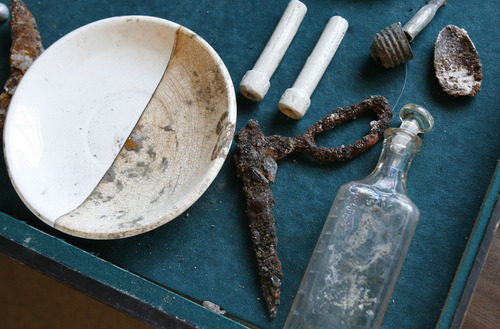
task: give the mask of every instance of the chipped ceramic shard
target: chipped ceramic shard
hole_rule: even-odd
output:
[[[43,47],[35,19],[32,14],[27,8],[23,1],[19,0],[12,0],[10,5],[11,17],[10,25],[12,32],[12,41],[10,59],[10,73],[4,87],[4,91],[0,96],[0,129],[3,128],[6,112],[16,88],[24,74],[33,62],[43,51]]]
[[[274,201],[270,185],[275,180],[277,169],[277,161],[294,152],[302,152],[323,163],[346,161],[361,154],[376,143],[390,123],[392,116],[392,112],[388,102],[383,96],[372,96],[367,99],[356,104],[343,108],[337,108],[333,112],[314,124],[302,134],[296,137],[289,137],[276,135],[265,137],[256,120],[250,120],[246,126],[236,135],[236,150],[234,158],[236,164],[238,177],[242,179],[246,198],[246,211],[250,221],[251,236],[254,251],[256,255],[262,290],[271,318],[276,317],[280,300],[280,289],[283,277],[281,265],[277,252],[278,239],[274,223],[273,209]],[[330,148],[317,145],[314,139],[317,135],[347,121],[351,120],[368,111],[373,111],[378,115],[378,120],[372,122],[370,132],[362,138],[350,145]]]
[[[481,89],[481,83],[483,78],[481,61],[478,53],[466,30],[460,28],[454,25],[448,25],[440,31],[435,43],[434,60],[435,73],[438,80],[444,91],[450,95],[455,96],[475,96],[477,92]]]
[[[236,96],[230,75],[222,60],[211,46],[198,35],[174,22],[150,16],[118,16],[100,20],[78,28],[57,41],[32,64],[20,82],[10,103],[4,127],[5,163],[16,191],[25,204],[45,223],[68,234],[90,239],[113,239],[129,237],[151,230],[172,220],[192,205],[208,188],[222,167],[231,146],[236,120]]]

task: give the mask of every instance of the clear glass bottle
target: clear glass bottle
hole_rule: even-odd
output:
[[[344,184],[340,188],[327,218],[284,328],[288,329],[325,328],[375,328],[379,327],[417,224],[421,212],[408,197],[406,189],[406,175],[412,159],[421,144],[421,140],[416,134],[429,131],[433,125],[433,118],[423,107],[409,103],[401,109],[400,116],[402,123],[400,127],[386,129],[383,149],[375,170],[364,179]]]

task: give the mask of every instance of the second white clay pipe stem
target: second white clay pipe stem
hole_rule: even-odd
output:
[[[286,90],[283,94],[279,102],[278,107],[283,113],[292,118],[297,119],[302,118],[307,111],[311,103],[310,98],[322,77],[339,46],[348,28],[348,21],[339,16],[332,16],[321,35],[312,52],[292,87]]]

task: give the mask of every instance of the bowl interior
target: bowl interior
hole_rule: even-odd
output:
[[[232,139],[236,117],[234,90],[227,70],[215,51],[201,38],[189,30],[169,21],[151,17],[132,16],[107,19],[90,24],[71,33],[47,49],[27,72],[13,98],[6,120],[4,135],[5,156],[11,178],[20,196],[32,211],[47,223],[65,232],[82,237],[101,239],[119,238],[133,235],[152,229],[169,221],[191,206],[211,183],[222,166]]]

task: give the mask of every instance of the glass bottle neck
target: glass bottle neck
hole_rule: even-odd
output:
[[[384,191],[397,193],[406,194],[406,176],[413,157],[421,145],[421,140],[418,136],[411,133],[404,129],[398,128],[390,128],[386,130],[383,148],[377,165],[374,170],[366,179],[371,184]]]

